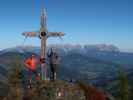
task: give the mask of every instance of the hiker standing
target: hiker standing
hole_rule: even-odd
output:
[[[38,59],[34,56],[36,55],[32,55],[31,57],[26,60],[24,64],[25,64],[25,65],[28,70],[28,78],[30,79],[28,79],[31,84],[32,77],[33,73],[35,76],[37,81],[38,80],[40,79],[40,75],[37,71],[36,68],[38,63]]]
[[[57,72],[59,64],[59,57],[57,53],[58,52],[53,51],[52,47],[49,55],[48,54],[50,67],[51,74],[50,75],[52,80],[56,80],[57,76]]]

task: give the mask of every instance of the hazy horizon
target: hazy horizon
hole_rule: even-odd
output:
[[[62,46],[66,45],[77,46],[78,45],[83,46],[87,45],[90,46],[94,46],[103,45],[110,46],[114,46],[119,49],[120,53],[121,52],[133,53],[133,51],[131,50],[123,50],[116,46],[117,45],[109,44],[73,44],[67,43],[69,44],[47,44],[48,46],[53,45],[64,45]],[[37,45],[17,45],[15,46],[9,47],[1,49],[0,47],[0,51],[2,51],[8,49],[16,48],[17,46],[17,48],[20,47],[41,47]]]

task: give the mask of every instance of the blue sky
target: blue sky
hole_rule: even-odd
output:
[[[113,44],[119,47],[121,50],[126,51],[132,51],[133,53],[133,45],[132,47],[133,41],[133,7],[133,1],[131,0],[45,0],[45,6],[47,11],[47,15],[48,19],[47,18],[48,30],[51,31],[61,31],[66,33],[66,35],[62,41],[58,39],[54,39],[52,38],[48,40],[48,43],[63,43],[84,44]],[[0,49],[8,48],[13,46],[22,45],[22,44],[24,37],[20,34],[25,31],[39,30],[40,20],[40,10],[41,0],[0,0]],[[32,39],[28,39],[25,44],[26,45],[33,45],[37,46],[41,45],[38,43],[40,43],[39,39],[34,38]]]

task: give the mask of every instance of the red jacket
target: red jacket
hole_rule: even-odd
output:
[[[38,61],[34,56],[33,58],[29,58],[25,61],[25,65],[28,69],[32,70],[36,70],[37,65]]]

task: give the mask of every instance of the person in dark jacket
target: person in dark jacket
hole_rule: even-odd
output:
[[[50,75],[52,80],[56,80],[57,76],[57,72],[59,64],[59,57],[57,53],[58,52],[53,51],[52,47],[49,55],[48,53],[50,67],[51,73]]]

